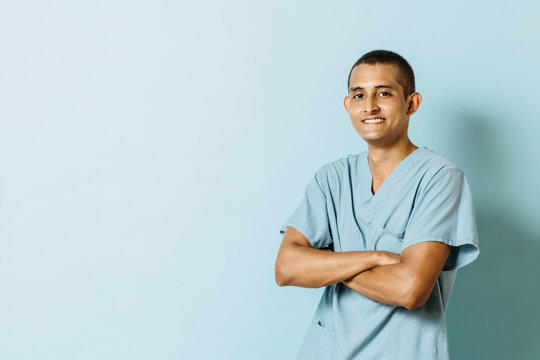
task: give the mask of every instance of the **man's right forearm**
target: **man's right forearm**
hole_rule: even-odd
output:
[[[375,266],[383,264],[383,257],[380,251],[359,251],[339,252],[325,251],[308,247],[296,245],[290,245],[276,261],[276,277],[280,286],[296,286],[310,288],[317,288],[326,286],[349,279],[358,274]]]

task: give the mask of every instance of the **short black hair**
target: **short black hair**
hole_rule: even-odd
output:
[[[382,64],[389,64],[396,65],[399,70],[398,83],[402,86],[405,99],[415,91],[415,84],[414,73],[409,63],[400,55],[394,52],[386,50],[373,50],[360,57],[352,67],[349,73],[347,85],[347,92],[349,92],[350,83],[350,79],[353,69],[360,64],[367,64],[371,65]]]

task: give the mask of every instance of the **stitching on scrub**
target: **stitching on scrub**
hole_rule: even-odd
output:
[[[447,244],[452,246],[471,245],[475,246],[476,248],[476,243],[473,238],[469,238],[466,240],[452,240],[449,238],[442,236],[425,236],[425,237],[408,242],[404,242],[404,248],[421,242],[430,241],[439,241]]]
[[[428,182],[424,188],[421,193],[423,194],[430,186],[431,183],[437,180],[445,175],[449,173],[460,173],[464,175],[464,171],[458,168],[447,168],[443,167],[436,172]]]
[[[453,240],[453,238],[443,235],[436,235],[430,234],[432,235],[425,235],[421,238],[424,239],[428,239],[426,238],[432,239],[436,239],[432,241],[436,241],[440,240],[443,242],[448,243],[451,245],[457,246],[462,245],[468,243],[462,243],[462,241],[460,240]],[[472,237],[468,237],[467,239],[475,239],[476,237],[475,233],[468,231],[469,235],[474,234]],[[452,226],[448,228],[452,229],[450,230],[456,230],[458,226]],[[405,234],[406,236],[406,232],[405,230]]]
[[[389,230],[383,226],[379,224],[373,224],[376,228],[380,229],[384,232],[385,232],[394,237],[401,242],[402,242],[405,234],[405,230],[400,233],[395,233]]]
[[[324,169],[325,174],[326,172],[326,164],[325,164],[318,170],[317,170],[314,176],[314,178],[315,182],[323,194],[325,198],[326,200],[327,198],[327,196],[320,184],[318,179],[317,178],[318,174],[319,176]]]

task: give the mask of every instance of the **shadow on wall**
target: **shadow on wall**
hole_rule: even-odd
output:
[[[528,234],[507,221],[503,214],[494,214],[482,211],[477,214],[478,229],[480,241],[480,255],[476,262],[458,271],[456,282],[449,304],[447,316],[451,359],[538,359],[540,355],[538,343],[540,336],[540,308],[537,303],[540,298],[540,268],[538,260],[540,252],[539,234]]]
[[[475,262],[459,270],[451,297],[447,314],[451,359],[540,359],[540,347],[537,342],[540,337],[540,308],[538,304],[540,297],[540,233],[538,224],[531,224],[530,229],[524,229],[512,222],[518,215],[510,213],[497,197],[498,191],[505,191],[504,181],[498,181],[504,173],[520,171],[515,164],[499,164],[495,162],[501,147],[496,145],[497,137],[489,132],[490,127],[478,117],[469,115],[460,116],[455,128],[460,130],[459,142],[465,152],[475,156],[468,156],[464,167],[473,170],[467,172],[467,177],[473,176],[477,185],[474,192],[477,223],[480,245],[480,255]]]

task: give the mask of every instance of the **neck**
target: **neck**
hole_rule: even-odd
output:
[[[372,175],[372,179],[382,182],[402,160],[419,148],[415,145],[407,138],[406,141],[390,146],[379,146],[371,144],[368,144],[368,162]]]

